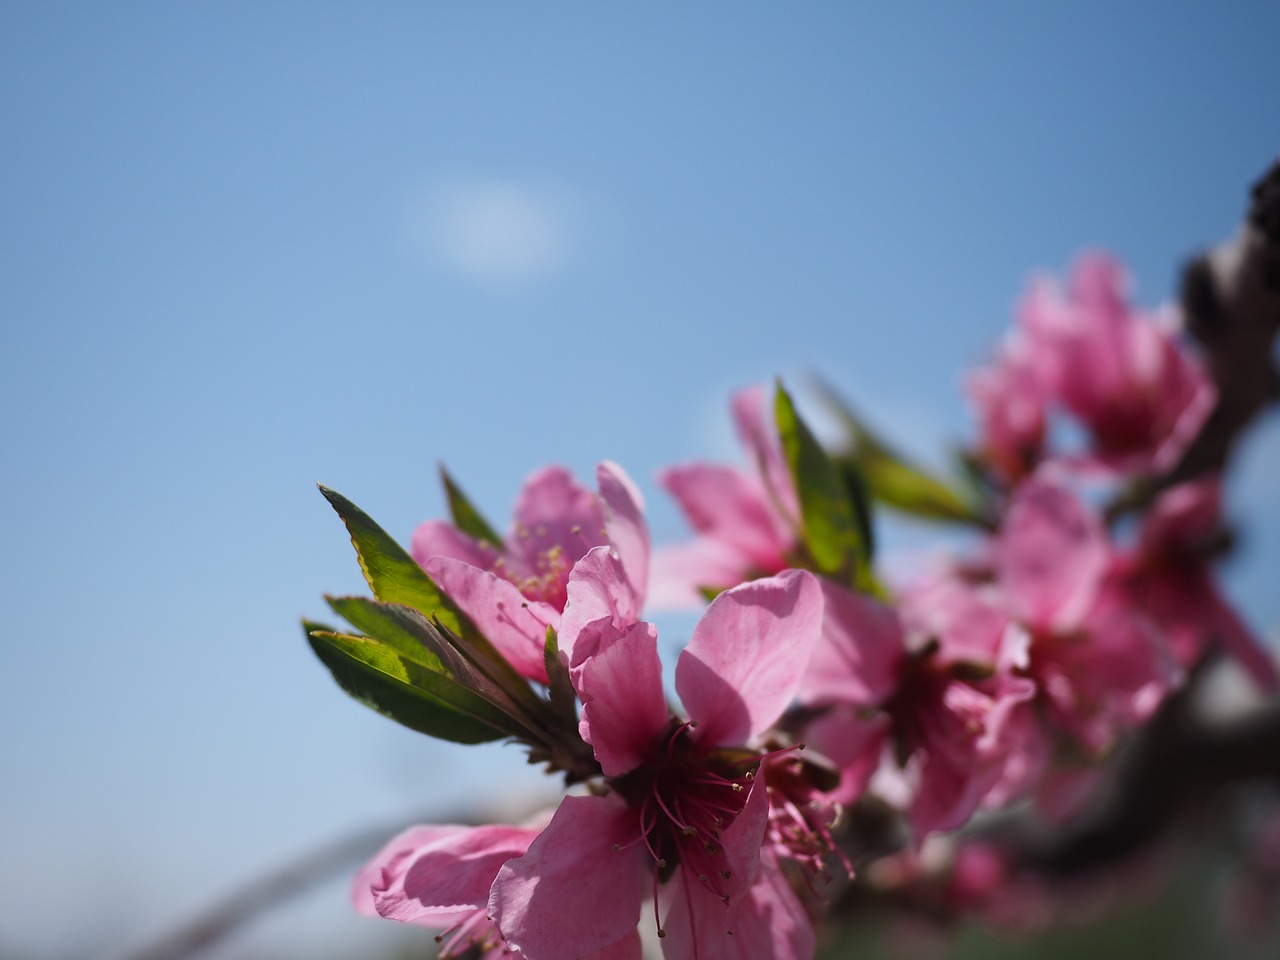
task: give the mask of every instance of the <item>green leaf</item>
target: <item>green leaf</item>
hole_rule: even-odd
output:
[[[411,729],[441,739],[462,743],[480,743],[517,735],[517,727],[503,711],[443,673],[435,672],[403,656],[391,646],[374,639],[320,630],[307,633],[312,649],[329,670],[340,687],[358,701]]]
[[[441,662],[440,657],[423,643],[420,631],[415,630],[412,624],[406,624],[403,612],[412,608],[385,604],[365,597],[342,597],[326,596],[325,600],[333,610],[364,634],[386,644],[409,659],[438,672],[448,673]]]
[[[365,578],[377,599],[389,603],[399,603],[412,607],[428,617],[435,617],[452,632],[461,634],[470,627],[457,609],[444,595],[413,558],[389,535],[358,507],[339,493],[320,484],[319,489],[341,518],[349,533]]]
[[[440,468],[440,476],[444,486],[453,523],[460,530],[479,541],[487,543],[500,550],[505,550],[505,545],[502,539],[467,497],[459,486],[455,483],[442,464]]]
[[[528,682],[481,636],[472,630],[466,640],[428,619],[413,608],[398,604],[389,604],[358,597],[326,598],[331,606],[361,631],[385,644],[409,662],[447,677],[502,710],[521,729],[520,737],[528,743],[545,739],[546,703],[534,693]]]
[[[819,572],[848,583],[856,581],[859,570],[866,565],[866,544],[862,536],[846,482],[839,468],[822,447],[796,411],[790,396],[779,382],[775,398],[775,417],[783,451],[794,482],[799,503],[802,545]]]
[[[848,450],[840,459],[856,468],[864,479],[872,497],[887,506],[912,515],[933,519],[987,525],[982,508],[963,492],[912,463],[871,430],[830,387],[819,382],[817,389],[818,396],[840,420],[848,439]]]
[[[576,732],[578,720],[576,706],[576,697],[567,668],[561,661],[558,648],[558,638],[555,630],[548,625],[544,650],[544,661],[549,680],[548,692],[551,705],[558,719],[566,729]]]

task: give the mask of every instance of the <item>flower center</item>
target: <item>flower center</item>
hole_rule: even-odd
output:
[[[639,834],[634,843],[644,843],[654,863],[654,900],[656,908],[658,884],[670,878],[678,866],[727,904],[733,872],[721,842],[722,831],[740,814],[761,756],[753,751],[706,750],[687,734],[692,722],[677,723],[655,746],[652,761],[611,782],[613,789],[637,811]],[[659,921],[659,936],[665,935]]]

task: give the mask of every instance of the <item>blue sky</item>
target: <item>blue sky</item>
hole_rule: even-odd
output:
[[[733,457],[724,398],[737,385],[816,369],[841,386],[881,427],[927,458],[968,429],[958,379],[991,348],[1031,270],[1062,271],[1082,248],[1105,246],[1129,262],[1143,304],[1164,300],[1185,257],[1234,230],[1248,186],[1280,149],[1280,62],[1273,54],[1280,16],[1273,4],[898,4],[883,13],[837,4],[716,3],[623,8],[593,4],[7,4],[0,11],[0,396],[8,547],[0,559],[8,638],[0,756],[0,949],[108,950],[164,928],[241,879],[346,828],[484,797],[535,783],[516,752],[436,746],[357,707],[335,688],[303,645],[297,617],[322,613],[320,594],[361,589],[349,544],[313,484],[319,480],[350,495],[400,538],[444,508],[433,472],[441,459],[500,523],[524,475],[551,460],[585,473],[602,457],[621,461],[648,491],[657,540],[678,538],[680,523],[651,480],[661,465],[700,456]],[[1280,600],[1266,582],[1280,548],[1274,491],[1280,436],[1273,421],[1254,435],[1232,488],[1232,513],[1250,520],[1229,584],[1259,627],[1280,626]],[[663,641],[674,650],[685,627],[671,620]]]

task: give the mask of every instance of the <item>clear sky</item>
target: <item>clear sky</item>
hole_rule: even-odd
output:
[[[695,4],[7,3],[0,7],[0,481],[8,511],[0,577],[5,615],[5,693],[0,708],[0,951],[107,952],[171,924],[239,881],[338,832],[424,808],[447,809],[534,783],[517,752],[434,745],[351,703],[306,650],[297,618],[323,614],[320,594],[362,588],[344,532],[312,485],[319,480],[348,494],[400,538],[444,508],[433,474],[441,459],[500,523],[523,476],[549,460],[586,472],[602,457],[620,461],[648,492],[658,541],[682,532],[651,478],[665,463],[734,453],[724,402],[731,387],[816,369],[841,386],[881,428],[927,458],[968,429],[958,380],[995,342],[1030,271],[1062,271],[1082,248],[1107,247],[1130,263],[1141,303],[1167,298],[1182,260],[1235,229],[1247,186],[1280,150],[1280,8],[1273,3],[884,4],[707,2]],[[1280,626],[1280,596],[1268,582],[1280,551],[1280,434],[1274,421],[1254,435],[1232,489],[1231,512],[1249,521],[1230,585],[1257,626]],[[663,620],[666,650],[680,646],[682,624]],[[327,913],[307,921],[307,935],[329,937]]]

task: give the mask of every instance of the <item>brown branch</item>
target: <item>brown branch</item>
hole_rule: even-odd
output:
[[[1218,402],[1203,430],[1170,473],[1167,484],[1223,469],[1240,434],[1262,408],[1280,397],[1280,372],[1276,370],[1273,348],[1280,325],[1280,160],[1253,186],[1250,209],[1236,237],[1190,263],[1184,270],[1181,297],[1187,331],[1201,344],[1207,369],[1218,390]]]

